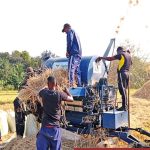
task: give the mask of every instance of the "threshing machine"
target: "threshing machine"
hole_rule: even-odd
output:
[[[129,111],[117,111],[117,88],[113,85],[109,85],[107,80],[109,68],[110,66],[110,62],[101,61],[99,64],[95,63],[95,61],[98,56],[89,56],[87,57],[82,57],[81,64],[80,64],[82,87],[70,87],[70,93],[73,95],[75,102],[71,103],[67,103],[66,112],[65,110],[65,115],[67,122],[66,129],[71,131],[80,133],[85,134],[92,134],[95,130],[101,129],[100,137],[103,133],[109,137],[118,137],[128,143],[134,145],[134,147],[149,147],[146,143],[141,142],[129,133],[130,130],[135,130],[150,137],[150,133],[146,131],[139,128],[134,129],[129,127]],[[68,62],[68,58],[48,58],[43,62],[43,66],[53,69],[64,68],[62,69],[67,69]],[[111,39],[109,44],[104,54],[105,57],[112,55],[115,43],[115,39]]]

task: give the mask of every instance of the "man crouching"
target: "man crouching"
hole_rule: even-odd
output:
[[[39,92],[39,96],[42,98],[43,106],[43,111],[42,126],[37,136],[36,147],[37,145],[37,150],[46,150],[50,149],[51,150],[61,150],[61,130],[60,125],[61,107],[61,101],[67,101],[72,102],[73,100],[73,98],[66,88],[66,90],[64,92],[60,92],[56,90],[56,86],[57,86],[56,80],[53,76],[49,76],[48,79],[48,88],[46,88],[42,90]]]

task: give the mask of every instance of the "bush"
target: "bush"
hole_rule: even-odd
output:
[[[4,87],[2,87],[2,90],[14,90],[15,89],[13,85],[7,85]]]

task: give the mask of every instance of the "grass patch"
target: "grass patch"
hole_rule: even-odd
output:
[[[18,92],[16,91],[0,91],[0,104],[11,103],[12,103],[15,98],[16,97]]]
[[[16,97],[18,93],[17,91],[0,91],[0,109],[5,110],[11,110],[9,109],[13,110],[13,102]]]

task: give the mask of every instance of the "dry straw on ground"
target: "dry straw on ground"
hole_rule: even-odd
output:
[[[150,81],[146,82],[134,95],[134,97],[139,98],[146,99],[150,99]]]
[[[62,149],[65,150],[72,150],[76,147],[77,148],[85,148],[102,147],[110,147],[108,148],[117,147],[127,147],[127,144],[119,140],[117,139],[119,138],[109,138],[102,142],[98,144],[99,138],[97,137],[85,136],[87,137],[80,136],[75,133],[69,132],[71,131],[66,131],[65,129],[61,129],[63,130],[62,135]],[[34,134],[34,136],[23,138],[25,139],[18,138],[13,140],[2,149],[3,150],[35,150],[36,148],[36,137]]]

